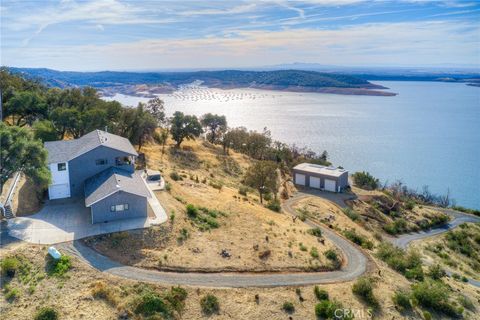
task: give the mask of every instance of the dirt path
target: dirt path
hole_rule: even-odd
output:
[[[339,236],[332,231],[311,221],[306,220],[307,225],[321,228],[324,235],[334,243],[341,251],[346,260],[344,266],[339,270],[330,272],[292,273],[264,273],[260,274],[240,273],[191,273],[165,272],[144,269],[123,265],[104,256],[79,241],[70,242],[59,245],[60,249],[76,256],[98,270],[122,277],[140,281],[160,283],[168,285],[181,285],[203,287],[269,287],[318,284],[350,281],[360,276],[366,271],[368,260],[361,250],[357,248],[345,239]],[[310,195],[306,194],[299,194],[284,203],[284,209],[288,214],[295,215],[296,211],[291,206],[297,201]]]

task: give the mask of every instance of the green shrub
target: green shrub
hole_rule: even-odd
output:
[[[362,172],[355,172],[352,176],[353,179],[355,184],[361,188],[369,190],[373,190],[378,188],[379,184],[379,180],[371,175],[370,173],[364,171]]]
[[[18,259],[13,257],[9,257],[2,260],[1,259],[0,266],[2,275],[5,275],[12,278],[15,274],[19,267],[20,263]]]
[[[55,260],[48,253],[48,264],[47,268],[48,270],[48,274],[52,276],[61,277],[65,275],[71,268],[72,266],[71,259],[70,257],[66,255],[62,255],[59,259]]]
[[[446,276],[446,272],[443,270],[439,264],[438,264],[430,266],[428,272],[428,276],[435,280],[438,280]]]
[[[324,319],[339,319],[339,317],[334,313],[338,309],[343,309],[343,308],[342,304],[336,301],[323,300],[316,304],[315,309],[315,314],[317,318]],[[347,319],[344,316],[343,319]]]
[[[392,298],[393,301],[400,311],[403,311],[410,310],[412,307],[410,300],[410,294],[404,291],[397,291]]]
[[[150,316],[158,313],[165,318],[171,318],[172,314],[171,310],[169,306],[158,294],[151,292],[147,292],[141,296],[140,300],[137,305],[135,309],[135,313],[144,315],[145,316]]]
[[[343,231],[344,236],[354,243],[363,247],[363,248],[370,249],[368,250],[373,249],[373,242],[368,239],[365,237],[359,234],[353,229],[347,229]]]
[[[391,223],[386,224],[383,228],[386,232],[392,235],[394,235],[402,233],[409,231],[408,226],[408,224],[406,220],[402,218],[400,218]]]
[[[413,285],[413,295],[420,305],[425,308],[429,308],[438,312],[442,312],[447,315],[453,317],[457,317],[461,315],[461,310],[457,309],[449,303],[450,293],[448,287],[439,281],[427,280]]]
[[[366,303],[375,308],[379,306],[379,304],[373,292],[372,282],[371,279],[370,279],[363,277],[358,279],[356,283],[352,286],[352,292],[359,297],[365,301]]]
[[[172,287],[169,292],[165,295],[165,298],[169,303],[172,308],[179,313],[182,312],[185,306],[185,301],[188,295],[187,291],[183,288],[182,288],[178,286],[176,287]]]
[[[359,220],[360,216],[360,215],[350,208],[349,209],[348,207],[343,209],[344,214],[348,217],[353,221],[355,221]]]
[[[186,228],[182,228],[180,231],[180,235],[177,238],[177,240],[181,243],[185,242],[190,236],[190,235],[187,229]]]
[[[412,279],[419,280],[423,280],[423,275],[421,256],[417,253],[410,251],[407,254],[403,249],[396,247],[389,243],[385,242],[380,245],[376,253],[376,256],[387,263],[391,268]]]
[[[265,206],[269,209],[276,212],[280,212],[281,210],[281,205],[279,200],[277,199],[273,199],[275,200],[272,200]]]
[[[320,287],[316,286],[314,288],[314,293],[317,299],[318,300],[320,301],[325,300],[329,300],[329,296],[327,291],[319,288]]]
[[[293,313],[295,311],[295,307],[293,303],[291,302],[284,302],[282,306],[282,308],[285,312],[289,313]]]
[[[413,210],[416,204],[415,201],[414,201],[410,199],[405,203],[405,207],[406,209],[411,211],[412,210]]]
[[[307,232],[316,237],[322,237],[322,232],[320,228],[318,227],[314,227],[316,228],[309,229]]]
[[[432,318],[431,314],[427,311],[423,311],[423,313],[422,314],[424,319],[427,320],[432,320]]]
[[[34,318],[36,320],[55,320],[59,319],[59,315],[57,311],[54,308],[50,307],[42,307],[36,314]]]
[[[299,247],[301,251],[307,251],[308,249],[303,243],[299,243]]]
[[[310,251],[310,255],[314,258],[317,259],[319,258],[319,254],[317,249],[316,247],[312,247]]]
[[[325,252],[324,254],[327,259],[333,261],[337,261],[338,259],[337,253],[334,250],[330,249],[326,251]]]
[[[171,190],[171,184],[168,182],[166,182],[165,185],[165,190],[168,192],[172,191]]]
[[[186,209],[187,215],[191,218],[196,218],[198,215],[198,209],[192,204],[188,204],[186,205]]]
[[[18,289],[13,287],[12,288],[9,284],[4,286],[4,294],[5,298],[7,301],[11,301],[17,299],[20,295],[20,293]]]
[[[209,294],[205,296],[200,300],[200,303],[203,313],[207,315],[211,315],[215,313],[218,313],[220,309],[219,303],[217,297],[211,294]]]
[[[170,178],[175,181],[178,181],[183,180],[182,176],[181,176],[175,171],[174,171],[170,173]]]

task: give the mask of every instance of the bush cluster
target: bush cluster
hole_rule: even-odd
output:
[[[207,315],[211,315],[219,312],[220,308],[219,302],[217,297],[211,294],[209,294],[201,298],[200,303],[202,310],[203,313]]]
[[[50,307],[42,307],[36,314],[34,318],[36,320],[56,320],[59,318],[59,314],[54,308]]]
[[[379,184],[379,179],[378,179],[374,177],[369,173],[364,171],[362,172],[355,172],[352,176],[353,179],[355,184],[361,188],[369,190],[373,190],[378,188]]]
[[[363,277],[358,279],[356,283],[352,286],[352,292],[356,295],[362,299],[369,305],[374,308],[376,308],[380,305],[378,301],[374,295],[373,291],[372,280],[368,278]]]
[[[289,313],[293,313],[295,311],[295,307],[293,303],[291,302],[284,302],[282,306],[282,308],[285,312]]]
[[[71,268],[72,266],[71,259],[70,257],[66,255],[62,255],[59,259],[55,260],[48,253],[48,264],[47,268],[48,270],[48,274],[52,276],[61,277],[65,275]]]
[[[314,288],[314,293],[316,298],[320,301],[325,300],[329,300],[329,296],[327,291],[319,288],[320,287],[316,286]]]
[[[348,239],[356,244],[361,246],[362,247],[371,250],[371,248],[372,250],[374,245],[372,241],[363,236],[359,234],[353,229],[347,229],[343,231],[344,236]]]
[[[276,212],[280,212],[281,210],[281,205],[279,200],[278,199],[274,199],[270,201],[269,202],[266,206],[269,209]]]
[[[18,259],[14,257],[9,257],[4,259],[0,261],[1,274],[5,276],[11,277],[11,278],[15,276],[15,274],[18,269],[20,263]]]
[[[462,308],[455,307],[450,301],[450,293],[448,287],[440,281],[431,280],[427,280],[413,285],[413,295],[420,306],[427,308],[443,313],[448,316],[453,317],[460,317],[463,312]]]
[[[422,267],[422,263],[421,258],[418,253],[415,253],[411,251],[407,253],[403,249],[395,247],[389,243],[382,243],[379,247],[376,253],[376,256],[387,263],[391,268],[405,275],[409,279],[422,281],[424,278]]]

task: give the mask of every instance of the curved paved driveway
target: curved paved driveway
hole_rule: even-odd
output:
[[[332,241],[342,252],[347,261],[341,270],[331,272],[291,273],[264,273],[260,274],[240,273],[184,273],[155,271],[122,265],[102,255],[78,241],[62,244],[58,247],[78,257],[98,270],[129,279],[173,285],[197,286],[206,287],[269,287],[299,285],[306,285],[350,281],[360,276],[366,271],[367,263],[367,258],[362,252],[349,242],[328,229],[316,224],[311,221],[306,222],[311,226],[320,227],[324,235]],[[284,209],[290,214],[295,215],[295,211],[291,207],[295,202],[309,195],[299,195],[285,202]]]
[[[388,240],[395,245],[401,248],[406,249],[411,242],[440,234],[448,231],[452,229],[457,227],[463,223],[471,222],[472,223],[480,223],[480,217],[456,211],[451,209],[445,208],[435,208],[438,210],[454,218],[448,223],[444,225],[437,228],[431,229],[427,231],[418,232],[404,235],[396,238],[389,238]],[[480,281],[473,279],[468,279],[468,283],[476,287],[480,287]],[[453,272],[449,270],[445,270],[448,276],[452,276]]]
[[[440,234],[444,232],[448,231],[458,226],[463,223],[469,222],[476,223],[480,223],[480,217],[475,216],[468,214],[463,213],[449,209],[435,208],[438,210],[454,218],[448,223],[442,226],[425,231],[407,234],[394,238],[389,238],[389,241],[395,245],[401,248],[406,249],[412,241],[418,240]]]

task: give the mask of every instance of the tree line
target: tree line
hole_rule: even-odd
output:
[[[231,150],[245,154],[259,162],[246,177],[245,182],[259,190],[260,199],[263,193],[274,191],[277,187],[273,180],[272,170],[288,170],[297,163],[304,161],[328,165],[328,153],[318,154],[308,149],[289,145],[272,139],[270,131],[265,128],[262,132],[252,131],[242,127],[230,128],[224,115],[207,113],[200,118],[177,111],[170,117],[166,116],[164,102],[157,97],[145,103],[140,103],[135,107],[123,107],[118,101],[106,101],[100,98],[96,90],[90,87],[61,89],[47,87],[38,81],[24,78],[12,73],[6,68],[0,68],[0,88],[2,93],[3,121],[0,128],[0,139],[2,144],[0,178],[1,187],[13,172],[20,170],[31,175],[39,185],[48,185],[49,177],[46,162],[46,154],[41,142],[77,138],[97,128],[126,137],[140,150],[146,141],[154,141],[162,145],[162,153],[170,135],[175,142],[175,147],[179,149],[184,141],[197,138],[204,133],[207,140],[213,144],[220,145],[227,156]]]

